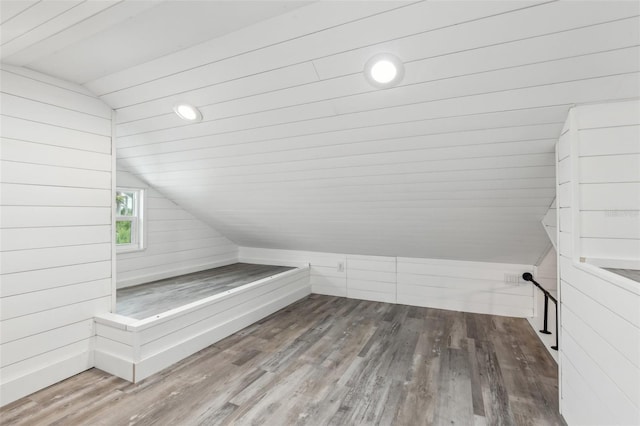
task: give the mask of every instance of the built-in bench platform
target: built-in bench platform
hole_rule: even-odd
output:
[[[137,382],[177,362],[310,294],[309,265],[295,268],[259,265],[237,264],[224,267],[119,290],[116,313],[106,313],[95,318],[96,328],[95,367],[132,382]],[[243,269],[247,274],[238,274]]]

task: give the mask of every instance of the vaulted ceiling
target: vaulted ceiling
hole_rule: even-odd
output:
[[[633,1],[540,2],[536,1],[322,1],[318,2],[40,1],[2,1],[2,61],[81,83],[116,110],[118,165],[137,175],[241,245],[338,252],[523,263],[534,263],[550,243],[540,223],[555,195],[554,146],[571,105],[640,96],[640,3]],[[362,72],[367,59],[380,52],[393,53],[403,61],[406,73],[398,87],[377,90],[366,82]],[[199,106],[204,118],[201,123],[187,124],[172,113],[172,106],[181,100]]]

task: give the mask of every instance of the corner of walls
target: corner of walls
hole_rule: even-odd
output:
[[[531,317],[534,312],[534,298],[532,286],[519,278],[525,272],[533,272],[533,265],[524,265],[380,256],[358,255],[258,248],[240,247],[239,258],[240,262],[276,264],[308,263],[311,267],[311,284],[313,293],[350,298],[403,304],[469,312],[520,317]]]
[[[2,185],[0,238],[2,242],[0,301],[0,405],[4,405],[94,366],[93,349],[95,338],[94,316],[111,311],[112,290],[112,228],[111,223],[113,158],[111,132],[111,109],[83,87],[23,68],[2,64],[0,89],[2,94],[1,138]]]
[[[557,250],[557,211],[556,200],[555,197],[547,212],[541,222],[547,234],[552,245],[554,250]]]
[[[197,218],[134,175],[126,171],[117,170],[117,185],[135,188],[142,188],[146,190],[145,212],[146,242],[144,250],[130,253],[120,253],[116,255],[117,287],[121,288],[235,263],[238,258],[238,247],[218,231]]]
[[[640,288],[637,283],[584,262],[594,257],[631,259],[639,253],[632,250],[634,241],[640,241],[639,227],[629,220],[629,212],[637,218],[640,207],[640,168],[629,166],[640,161],[640,141],[637,136],[640,125],[640,102],[636,100],[573,107],[558,145],[558,206],[559,226],[558,249],[559,256],[560,340],[559,356],[561,412],[569,424],[640,424]]]

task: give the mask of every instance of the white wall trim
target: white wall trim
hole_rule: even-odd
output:
[[[95,360],[96,367],[130,381],[137,382],[193,354],[310,294],[309,267],[305,266],[268,277],[223,293],[194,302],[146,319],[138,320],[114,314],[99,315],[95,319],[97,337]]]

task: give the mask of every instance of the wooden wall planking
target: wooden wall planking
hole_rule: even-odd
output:
[[[290,304],[311,293],[308,264],[306,265],[232,290],[223,294],[218,294],[156,316],[142,320],[137,320],[112,314],[97,316],[96,363],[97,367],[130,381],[138,382],[147,377]]]
[[[532,271],[532,265],[505,264],[484,262],[473,262],[407,258],[398,258],[398,303],[469,312],[524,317],[533,315],[533,292],[530,286],[519,278],[523,273]],[[515,277],[516,283],[504,282],[507,274]]]
[[[239,256],[240,261],[269,264],[284,264],[309,263],[311,268],[311,280],[312,292],[360,299],[472,312],[523,317],[532,316],[534,307],[533,291],[530,285],[520,280],[516,283],[505,283],[505,274],[521,276],[523,272],[533,272],[533,266],[527,265],[411,258],[353,255],[330,253],[240,247]]]
[[[118,155],[122,165],[240,245],[312,251],[534,264],[546,247],[547,238],[538,224],[554,197],[553,149],[568,109],[572,104],[624,98],[638,92],[638,5],[627,2],[589,3],[546,2],[460,3],[345,4],[320,2],[175,53],[86,83],[118,110]],[[396,87],[382,91],[371,88],[361,76],[363,64],[378,51],[395,52],[405,65],[404,79]],[[177,101],[189,101],[201,109],[204,120],[187,126],[170,111]],[[340,294],[346,294],[346,277],[327,275],[321,280]],[[521,223],[517,233],[511,219],[516,215]]]
[[[0,404],[5,404],[93,366],[94,315],[109,311],[112,288],[111,221],[111,179],[112,173],[111,110],[98,99],[85,93],[84,89],[29,71],[2,64],[2,96],[1,159],[2,164],[0,210],[2,214],[1,225],[0,346],[1,369]]]
[[[237,246],[209,225],[197,219],[191,214],[130,173],[119,169],[116,176],[117,185],[130,188],[142,188],[146,190],[145,220],[146,232],[145,250],[117,254],[117,284],[120,288],[234,263],[237,259]]]
[[[636,282],[581,261],[584,257],[588,263],[592,254],[604,255],[611,259],[616,254],[627,260],[640,253],[619,241],[635,241],[635,227],[629,222],[627,238],[617,239],[621,226],[607,224],[625,218],[627,204],[615,205],[606,202],[620,200],[618,196],[584,201],[582,197],[590,192],[583,189],[588,186],[605,185],[616,194],[624,193],[627,187],[617,179],[621,173],[635,174],[635,170],[594,169],[590,156],[617,156],[624,152],[632,156],[637,152],[637,137],[630,139],[631,129],[619,128],[638,126],[639,101],[632,101],[580,106],[572,109],[559,144],[558,167],[561,172],[558,180],[559,234],[558,238],[561,312],[560,359],[561,411],[569,424],[640,424],[640,296],[640,291]],[[631,210],[633,218],[640,207],[639,203]]]
[[[583,119],[577,118],[576,135],[578,142],[574,165],[578,170],[580,210],[579,218],[581,257],[585,257],[588,261],[602,266],[619,267],[634,269],[640,268],[640,102],[635,101],[608,105],[599,120],[615,114],[614,105],[618,105],[618,109],[628,109],[633,111],[626,120],[621,112],[611,123],[604,122],[591,124]],[[597,114],[598,106],[584,106],[575,114],[579,116]],[[563,221],[571,227],[572,216],[561,217],[561,226]]]
[[[557,226],[558,219],[557,214],[557,209],[556,198],[554,200],[543,218],[541,223],[545,230],[549,239],[555,250],[557,246],[557,235],[558,231]]]

